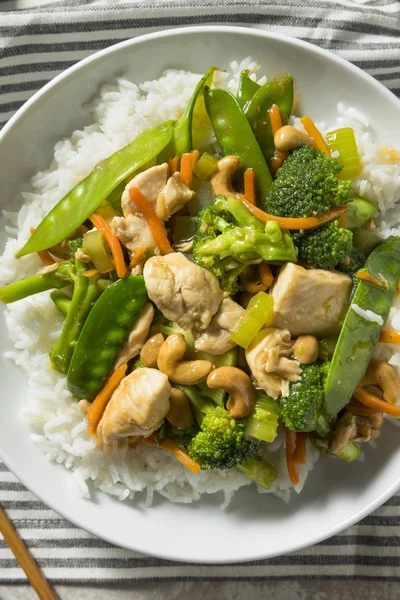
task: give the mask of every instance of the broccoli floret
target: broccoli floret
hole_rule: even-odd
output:
[[[366,261],[366,257],[360,249],[353,245],[352,247],[345,257],[338,263],[337,269],[341,271],[350,275],[354,275],[358,270],[364,267]]]
[[[78,249],[82,248],[83,244],[83,237],[81,237],[76,239],[70,240],[68,241],[68,245],[70,250],[71,258],[75,258],[75,254]]]
[[[277,176],[272,185],[267,205],[269,213],[280,216],[291,217],[309,217],[315,214],[322,214],[328,211],[332,206],[346,204],[353,199],[352,185],[351,181],[341,180],[336,177],[343,169],[342,165],[334,158],[328,157],[322,152],[308,146],[303,146],[292,153],[277,172]]]
[[[314,230],[309,234],[296,233],[292,235],[293,240],[299,251],[299,259],[310,265],[328,270],[332,270],[341,260],[350,255],[352,248],[352,231],[339,227],[338,220],[335,220],[324,226]]]
[[[281,231],[277,223],[270,222],[266,225],[254,218],[243,204],[237,198],[218,196],[214,204],[206,207],[201,211],[198,217],[193,249],[193,253],[196,263],[212,272],[218,279],[222,288],[232,295],[240,288],[237,282],[238,276],[245,266],[251,264],[257,264],[263,261],[272,262],[296,262],[297,253],[289,234]]]
[[[189,397],[195,417],[200,427],[200,431],[192,438],[185,448],[188,455],[201,465],[201,469],[228,469],[236,466],[256,455],[261,445],[258,440],[247,439],[244,432],[245,426],[245,421],[241,419],[233,419],[227,409],[215,405],[211,400],[199,396],[192,387],[182,387]]]
[[[323,406],[325,382],[330,364],[328,360],[324,362],[305,365],[302,369],[301,381],[291,384],[289,396],[280,400],[281,417],[285,424],[290,430],[307,432],[315,430],[319,416]]]

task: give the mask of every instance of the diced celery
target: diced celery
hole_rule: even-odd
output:
[[[271,325],[273,318],[273,301],[272,297],[264,292],[259,292],[250,300],[245,312],[239,320],[235,328],[231,334],[231,339],[238,345],[246,349],[262,327]]]
[[[359,446],[353,442],[351,442],[347,444],[342,452],[339,456],[339,458],[347,462],[351,462],[355,460],[360,456],[361,450]]]
[[[255,457],[248,460],[244,463],[238,466],[237,469],[241,472],[245,474],[251,479],[264,488],[269,489],[277,476],[277,469],[259,457]]]
[[[202,180],[209,180],[216,170],[217,168],[218,160],[215,156],[205,151],[197,161],[193,169],[195,174],[198,178]]]
[[[112,204],[108,201],[107,200],[95,211],[99,214],[107,221],[109,221],[115,217],[120,215],[119,214]]]
[[[276,439],[279,423],[279,418],[280,414],[279,405],[277,401],[267,396],[266,394],[259,392],[257,395],[255,407],[249,416],[247,417],[245,429],[245,436],[255,438],[267,442],[272,442]]]
[[[338,160],[343,166],[343,171],[338,175],[342,179],[354,179],[360,174],[361,168],[361,164],[359,156],[355,137],[353,128],[347,127],[343,127],[329,132],[326,137],[330,151],[339,153]]]
[[[113,270],[114,268],[111,258],[109,254],[103,232],[99,230],[94,230],[86,233],[83,238],[83,244],[82,248],[83,252],[89,256],[96,268],[101,273],[107,273]]]

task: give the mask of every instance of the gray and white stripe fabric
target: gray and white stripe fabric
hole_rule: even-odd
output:
[[[67,1],[38,0],[0,0],[0,124],[4,124],[33,93],[60,72],[91,53],[126,39],[155,30],[198,24],[233,24],[259,28],[300,38],[330,50],[347,59],[370,73],[400,97],[400,3],[388,0],[170,0],[123,3]],[[47,576],[55,582],[107,581],[145,579],[226,579],[351,578],[400,580],[400,495],[395,496],[374,514],[336,537],[295,554],[241,565],[223,566],[179,564],[141,555],[114,547],[73,526],[44,505],[28,492],[0,461],[0,503],[6,510]],[[0,582],[24,581],[24,575],[13,558],[4,541],[0,539]]]

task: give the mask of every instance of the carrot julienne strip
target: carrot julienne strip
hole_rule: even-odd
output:
[[[247,201],[248,202],[253,205],[256,205],[255,182],[255,174],[253,168],[247,168],[244,174],[244,194]]]
[[[386,330],[381,332],[380,336],[378,341],[382,343],[389,343],[400,344],[400,333],[395,331],[392,331]]]
[[[327,156],[331,155],[330,149],[324,140],[321,134],[310,117],[309,116],[305,116],[300,119],[301,122],[308,134],[314,141],[318,150],[324,152]]]
[[[287,466],[290,480],[293,485],[297,485],[299,482],[299,478],[297,468],[297,464],[295,459],[295,455],[297,442],[297,436],[296,432],[291,431],[287,428],[285,428],[286,442],[286,454]]]
[[[112,374],[98,394],[89,409],[86,415],[89,425],[88,432],[92,435],[96,434],[98,424],[99,424],[108,403],[112,395],[119,385],[122,380],[125,376],[127,368],[127,364],[123,364]]]
[[[142,213],[148,224],[154,239],[162,254],[165,255],[174,252],[174,251],[170,244],[163,224],[156,214],[156,213],[152,206],[138,188],[131,187],[129,190],[131,200],[132,200]]]
[[[177,155],[169,159],[168,163],[169,165],[169,174],[170,176],[176,172],[179,171],[179,156]]]
[[[145,246],[139,246],[134,253],[130,262],[129,268],[131,269],[135,267],[140,264],[147,250]]]
[[[155,440],[153,436],[143,439],[142,443],[148,445],[157,446],[173,454],[177,460],[187,468],[194,473],[198,473],[201,469],[200,465],[190,457],[178,446],[171,439],[166,439],[159,443]]]
[[[40,259],[45,266],[49,266],[54,264],[56,262],[55,260],[50,254],[47,250],[43,250],[38,252],[37,253]],[[31,236],[34,232],[36,228],[31,227],[30,230]]]
[[[388,284],[383,280],[378,279],[373,276],[367,271],[361,271],[356,274],[357,278],[367,282],[379,288],[386,289],[388,288]]]
[[[181,162],[180,179],[186,186],[190,188],[192,184],[193,174],[194,160],[193,153],[191,152],[189,153],[184,153],[181,158]]]
[[[108,245],[110,248],[114,263],[115,268],[118,276],[120,278],[127,276],[127,271],[124,259],[124,257],[120,241],[114,234],[107,222],[102,216],[95,212],[89,218],[90,220],[97,229],[103,231],[104,236]]]
[[[268,264],[263,262],[258,265],[258,270],[263,286],[266,289],[270,288],[274,280],[274,278],[269,265]]]
[[[400,406],[394,405],[387,402],[383,400],[368,392],[359,385],[355,390],[354,395],[358,401],[365,405],[378,411],[383,413],[388,414],[394,417],[400,417]]]
[[[306,456],[307,442],[308,434],[304,432],[297,432],[296,437],[296,448],[294,454],[294,459],[296,463],[305,464],[306,462]]]
[[[89,270],[84,272],[83,275],[86,277],[92,277],[98,275],[100,275],[100,271],[98,269],[94,268],[93,269],[89,269]]]

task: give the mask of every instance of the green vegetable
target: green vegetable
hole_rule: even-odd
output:
[[[177,154],[181,154],[193,151],[192,134],[192,128],[194,112],[200,101],[203,96],[204,87],[212,83],[215,67],[211,67],[199,82],[198,82],[186,108],[184,113],[176,123],[174,130],[174,138],[175,150]]]
[[[60,337],[50,352],[50,358],[53,365],[59,372],[66,374],[83,326],[95,302],[101,293],[101,290],[97,284],[98,277],[85,277],[84,274],[88,266],[75,259],[76,277],[74,283],[74,289],[70,305],[65,319]]]
[[[238,156],[242,169],[253,168],[255,175],[257,196],[261,207],[265,208],[265,201],[271,186],[272,178],[267,164],[249,123],[236,100],[229,92],[221,89],[211,89],[206,87],[204,93],[206,108],[212,123],[218,143],[224,156],[231,155]]]
[[[199,265],[209,270],[217,277],[222,288],[232,295],[239,289],[237,281],[238,276],[245,266],[249,264],[257,264],[263,261],[278,262],[296,262],[297,253],[290,236],[287,232],[281,232],[279,226],[269,228],[253,217],[244,205],[237,198],[218,196],[215,203],[203,209],[198,217],[193,249],[194,259]]]
[[[238,90],[236,98],[241,109],[243,109],[247,103],[254,95],[260,88],[260,85],[254,81],[250,78],[251,70],[243,70],[240,75]]]
[[[100,297],[89,314],[75,348],[69,369],[67,379],[69,389],[76,397],[92,400],[102,387],[110,371],[120,349],[131,329],[132,325],[146,300],[146,290],[143,277],[131,277],[118,280],[106,289]]]
[[[350,442],[346,445],[341,454],[338,455],[330,451],[326,444],[326,440],[320,440],[317,438],[310,437],[311,440],[315,448],[319,451],[324,455],[328,457],[332,457],[341,459],[347,462],[352,462],[358,458],[361,452],[360,448],[355,442]]]
[[[260,442],[245,438],[245,421],[240,419],[233,419],[227,410],[214,404],[211,400],[200,397],[192,387],[180,386],[187,394],[190,400],[194,415],[200,427],[200,431],[191,440],[185,449],[189,456],[201,465],[201,469],[229,469],[242,463],[256,455],[260,447]]]
[[[71,302],[71,297],[69,296],[61,289],[57,290],[56,288],[50,295],[51,298],[58,310],[65,316],[66,316],[70,308]]]
[[[354,275],[358,270],[365,266],[366,258],[362,252],[357,247],[353,245],[350,250],[337,266],[337,269],[341,271],[350,275]]]
[[[264,292],[259,292],[251,298],[244,313],[240,318],[231,334],[232,341],[243,348],[247,348],[258,333],[264,326],[271,326],[273,318],[273,297]]]
[[[364,255],[366,257],[380,244],[382,240],[376,233],[361,228],[354,230],[353,235],[353,240],[354,246],[358,248]]]
[[[258,89],[247,103],[244,109],[244,112],[253,130],[266,160],[270,161],[274,155],[275,150],[274,137],[269,115],[269,110],[273,104],[277,105],[279,109],[283,125],[287,125],[293,106],[293,78],[290,76],[286,76],[266,83]]]
[[[259,391],[256,396],[256,402],[255,407],[246,420],[245,433],[246,437],[254,438],[266,442],[272,442],[276,439],[279,424],[280,410],[278,402],[264,393]]]
[[[68,261],[64,261],[56,264],[54,270],[49,270],[35,275],[17,282],[0,288],[0,300],[5,304],[12,303],[32,295],[51,289],[59,289],[65,287],[71,282],[72,278],[70,265]]]
[[[326,362],[303,365],[302,371],[301,380],[290,385],[290,392],[288,397],[282,397],[280,401],[281,417],[287,427],[292,431],[307,432],[315,430],[323,406],[324,396],[324,388],[326,376],[330,363]]]
[[[329,132],[326,136],[327,142],[329,147],[332,152],[339,152],[339,159],[343,166],[343,170],[340,175],[341,178],[346,179],[353,179],[359,176],[361,169],[361,164],[358,152],[357,145],[353,129],[349,127],[344,127]]]
[[[208,180],[213,175],[217,168],[218,162],[218,158],[208,152],[204,152],[196,162],[194,168],[194,173],[199,179],[204,180]]]
[[[365,270],[375,278],[383,282],[386,287],[378,287],[359,279],[352,300],[352,304],[347,312],[335,350],[332,360],[326,384],[324,409],[327,416],[331,417],[339,412],[350,400],[356,388],[365,372],[371,358],[383,326],[387,319],[396,290],[397,282],[400,277],[400,237],[392,240],[387,240],[375,249],[369,256],[365,265]],[[356,305],[362,309],[372,311],[381,322],[369,320],[358,314],[351,306]]]
[[[322,152],[308,146],[303,146],[293,152],[278,171],[270,192],[267,204],[267,212],[275,215],[289,217],[308,217],[325,213],[333,206],[346,204],[353,199],[352,185],[350,181],[344,181],[337,178],[342,169],[341,164],[335,159],[329,157]]]
[[[173,130],[173,122],[169,121],[157,127],[145,132],[128,145],[98,164],[87,177],[75,186],[46,216],[29,239],[23,248],[16,253],[17,257],[49,248],[57,244],[69,236],[96,210],[115,188],[131,175],[141,166],[157,155],[165,148],[172,138]]]
[[[311,230],[310,234],[293,233],[292,238],[299,251],[299,259],[310,265],[328,270],[334,269],[337,264],[351,253],[352,247],[352,231],[345,229],[339,227],[338,220],[335,220],[317,229]]]
[[[352,202],[349,203],[349,209],[346,215],[346,227],[349,229],[355,229],[363,226],[373,217],[374,217],[377,211],[377,208],[375,204],[369,201],[359,197],[355,197]]]
[[[270,464],[265,461],[260,457],[254,457],[249,459],[236,467],[239,471],[245,474],[256,483],[264,488],[269,489],[277,476],[277,470]]]
[[[83,239],[83,244],[82,249],[84,253],[88,255],[96,268],[101,273],[107,273],[113,270],[114,266],[110,257],[104,235],[101,230],[95,230],[85,233]]]
[[[221,355],[211,355],[207,353],[196,351],[196,358],[206,360],[210,360],[215,366],[217,368],[224,366],[236,366],[238,355],[237,349],[236,347]],[[212,400],[217,406],[224,407],[227,393],[223,390],[209,388],[206,382],[203,382],[194,387],[199,390],[200,394]]]
[[[319,359],[323,361],[327,361],[332,359],[338,339],[337,335],[319,339]]]

